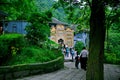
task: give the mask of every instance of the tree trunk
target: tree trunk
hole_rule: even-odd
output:
[[[89,51],[89,55],[87,67],[86,80],[104,80],[103,64],[104,47],[105,35],[106,28],[105,27],[105,12],[104,7],[103,0],[92,0],[91,12],[90,21],[90,36]]]

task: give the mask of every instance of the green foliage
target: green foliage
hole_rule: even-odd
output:
[[[79,54],[84,46],[83,42],[79,41],[77,41],[75,45],[75,49]]]
[[[67,18],[67,14],[65,13],[63,8],[61,7],[56,8],[58,9],[53,9],[52,14],[53,12],[53,17],[57,18],[59,20],[64,22],[68,22]]]
[[[57,49],[59,46],[59,44],[58,44],[53,41],[49,39],[46,41],[45,41],[41,47],[46,49],[46,48],[51,50],[52,49]]]
[[[75,3],[75,1],[70,0],[66,1],[62,0],[57,1],[59,2],[55,2],[57,3],[53,5],[53,9],[54,7],[56,11],[57,10],[61,9],[62,11],[58,12],[64,15],[61,17],[64,17],[65,20],[66,18],[66,21],[67,23],[77,25],[76,32],[77,33],[82,30],[90,29],[89,28],[89,22],[90,16],[87,15],[90,15],[90,8],[87,4],[86,5],[84,1],[82,1],[78,3],[79,2]],[[61,12],[63,11],[63,13]],[[65,15],[65,17],[63,16]]]
[[[36,5],[39,11],[42,12],[40,11],[44,12],[49,10],[52,9],[52,5],[56,2],[53,0],[34,0],[36,1]]]
[[[46,11],[48,12],[34,13],[32,14],[29,20],[28,20],[31,24],[26,27],[27,35],[26,36],[28,40],[31,44],[38,45],[42,43],[40,42],[46,41],[50,33],[50,29],[48,23],[50,21],[51,21],[52,14],[51,11]]]
[[[28,19],[31,13],[37,11],[37,6],[36,8],[35,1],[33,0],[2,0],[1,3],[5,3],[6,4],[1,4],[0,7],[0,9],[6,12],[6,14],[7,12],[9,16],[6,18],[9,20],[24,20]]]
[[[60,21],[64,21],[67,22],[67,20],[66,16],[67,16],[62,7],[59,6],[57,1],[51,0],[36,0],[36,5],[38,9],[39,12],[44,12],[50,10],[52,10],[53,17],[54,17],[60,20]]]
[[[4,62],[9,59],[10,59],[12,55],[16,55],[16,54],[20,53],[21,49],[26,45],[23,35],[19,34],[3,34],[5,35],[1,35],[0,38],[0,44],[1,42],[0,47],[0,52],[1,50],[0,54],[1,64],[4,60]]]
[[[53,48],[58,48],[59,46],[60,45],[53,41],[50,41],[50,47]]]
[[[107,43],[108,41],[108,45],[105,45],[108,47],[106,47],[109,51],[111,53],[119,53],[120,43],[119,38],[120,40],[120,33],[114,33],[110,32],[108,38]]]
[[[119,58],[120,54],[112,53],[105,53],[104,57],[104,61],[105,63],[114,64],[119,64],[120,66],[120,56]]]
[[[60,56],[62,56],[62,53],[61,52],[57,52],[56,54],[56,50],[51,50],[51,51],[47,49],[40,48],[33,46],[29,47],[26,47],[22,49],[21,54],[16,55],[12,57],[9,61],[2,65],[13,65],[22,64],[37,63],[41,63],[50,61],[55,59],[59,57]]]
[[[120,40],[119,42],[120,36],[120,32],[119,34],[120,30],[120,26],[119,28],[120,24],[119,21],[120,23],[120,15],[119,17],[120,13],[120,8],[119,10],[118,6],[112,6],[114,5],[112,4],[117,5],[116,3],[110,3],[110,6],[107,6],[106,9],[106,20],[107,34],[107,41],[105,43],[105,54],[106,58],[105,56],[105,62],[108,63],[112,63],[116,64],[120,63],[120,59],[119,61],[120,57],[120,50],[119,52],[120,46]]]
[[[119,52],[120,46],[120,40],[119,42],[120,37],[120,33],[117,33],[109,32],[107,43],[106,45],[105,43],[105,53],[106,51],[105,56],[105,61],[106,63],[119,64],[120,62],[120,50]]]
[[[108,6],[107,8],[106,6],[106,26],[108,30],[112,30],[112,32],[119,32],[120,30],[119,25],[120,25],[119,21],[120,23],[120,15],[119,17],[120,13],[120,9],[116,7],[112,7]]]

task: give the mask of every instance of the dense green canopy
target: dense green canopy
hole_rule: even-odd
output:
[[[35,1],[33,0],[1,0],[0,5],[0,9],[10,15],[7,17],[7,20],[25,20],[29,17],[31,13],[37,11],[36,4],[35,6]]]

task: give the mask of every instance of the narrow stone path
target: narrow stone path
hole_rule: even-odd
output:
[[[54,72],[40,75],[36,75],[22,78],[20,79],[15,79],[18,80],[85,80],[86,78],[86,71],[83,70],[79,68],[80,69],[76,69],[74,65],[74,62],[65,62],[64,65],[65,65],[64,69],[59,70]],[[104,66],[104,80],[120,80],[120,65],[116,65],[106,64]]]
[[[28,77],[26,77],[19,79],[15,79],[18,80],[85,80],[85,76],[86,72],[84,70],[80,69],[76,69],[74,66],[74,62],[65,62],[64,65],[65,65],[64,69],[59,70],[54,72],[45,74],[32,76]]]
[[[108,64],[104,64],[104,80],[120,80],[120,65],[114,65]]]

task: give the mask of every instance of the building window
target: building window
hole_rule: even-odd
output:
[[[16,24],[13,24],[12,28],[12,32],[17,32],[17,28]]]

